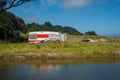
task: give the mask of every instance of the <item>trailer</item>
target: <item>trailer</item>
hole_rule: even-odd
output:
[[[36,31],[34,32],[29,32],[28,42],[30,43],[34,43],[45,42],[54,42],[58,41],[63,42],[67,40],[67,34],[58,32],[48,31]]]

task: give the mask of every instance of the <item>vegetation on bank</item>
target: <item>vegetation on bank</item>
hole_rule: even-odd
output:
[[[87,38],[83,36],[73,36],[69,35],[68,37],[68,41],[63,43],[58,44],[54,43],[13,43],[15,44],[11,43],[6,44],[2,43],[0,45],[0,58],[4,57],[2,56],[7,56],[13,58],[13,57],[16,58],[21,58],[25,59],[26,57],[37,58],[54,58],[52,59],[57,58],[72,58],[89,57],[120,57],[120,38],[112,38],[108,37],[106,42],[81,42],[81,40]],[[99,39],[102,37],[90,37],[95,39]]]

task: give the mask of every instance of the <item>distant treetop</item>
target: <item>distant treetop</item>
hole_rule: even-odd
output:
[[[97,35],[95,31],[89,31],[84,33],[86,34],[84,35],[89,35],[89,36],[93,35]]]

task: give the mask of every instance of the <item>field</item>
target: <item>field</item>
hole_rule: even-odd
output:
[[[7,58],[24,59],[29,58],[29,59],[33,58],[38,59],[38,58],[42,59],[47,58],[55,59],[68,58],[73,58],[90,57],[120,57],[120,38],[105,37],[93,36],[76,36],[68,35],[68,40],[59,44],[53,43],[22,43],[0,43],[0,58]],[[104,38],[108,41],[103,42],[99,41],[100,42],[82,42],[82,40],[84,40],[88,38],[88,37],[94,39],[94,40],[98,40],[102,38]]]

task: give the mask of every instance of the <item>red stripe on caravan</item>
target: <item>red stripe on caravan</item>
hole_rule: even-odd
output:
[[[38,33],[37,38],[48,38],[50,36],[47,34],[39,34]]]
[[[40,42],[40,40],[28,40],[29,43]]]

